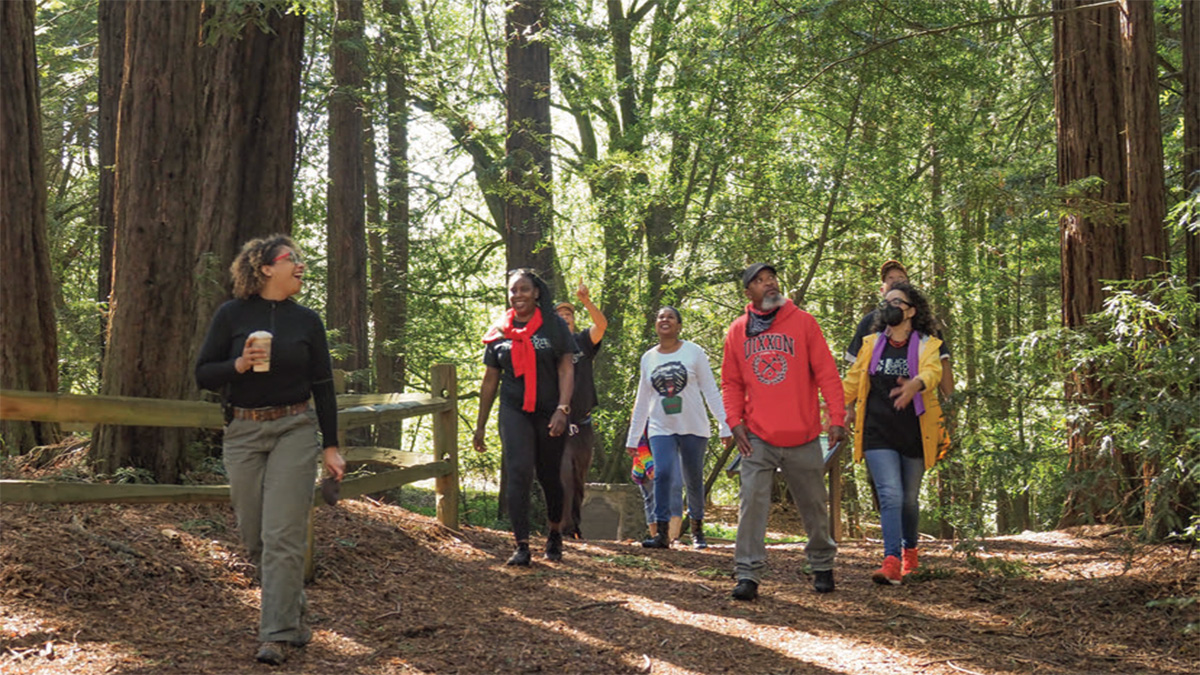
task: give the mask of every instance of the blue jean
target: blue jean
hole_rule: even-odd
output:
[[[885,556],[901,556],[902,548],[917,548],[919,533],[919,494],[924,471],[924,459],[904,456],[900,452],[890,449],[868,449],[864,454],[880,502],[880,514]]]
[[[650,436],[649,442],[655,465],[655,518],[657,522],[668,522],[672,516],[683,516],[683,497],[678,478],[680,472],[686,486],[689,517],[694,521],[704,519],[703,463],[708,438],[692,435]]]
[[[655,483],[653,479],[648,479],[639,485],[643,501],[644,514],[647,525],[657,522],[656,517],[654,490]],[[677,492],[682,490],[682,477],[677,473],[675,477],[675,486],[673,489]]]

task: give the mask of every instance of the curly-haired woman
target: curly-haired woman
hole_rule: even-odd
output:
[[[231,266],[235,297],[216,310],[197,360],[194,376],[201,388],[220,392],[228,413],[223,440],[223,458],[242,540],[260,572],[262,596],[257,661],[277,665],[285,660],[285,646],[302,647],[311,640],[311,631],[305,623],[304,560],[318,456],[322,458],[326,473],[340,482],[346,466],[338,448],[336,405],[330,355],[324,326],[318,314],[290,299],[301,290],[305,266],[291,238],[277,235],[247,242]],[[251,335],[261,330],[272,334],[268,341]]]
[[[927,299],[909,283],[897,283],[886,293],[871,334],[867,336],[843,382],[846,405],[857,403],[855,430],[855,460],[866,461],[878,496],[885,557],[882,565],[872,576],[879,584],[900,584],[904,575],[917,569],[918,554],[919,496],[923,473],[934,465],[938,456],[941,412],[936,389],[943,373],[936,329]]]
[[[669,548],[672,539],[671,522],[680,522],[683,510],[683,499],[677,476],[681,471],[687,490],[687,503],[691,523],[693,547],[706,547],[703,530],[705,500],[703,484],[704,457],[710,430],[709,422],[704,410],[704,403],[718,423],[720,438],[731,438],[731,431],[726,423],[724,406],[706,352],[696,344],[679,338],[682,320],[678,309],[666,305],[656,315],[655,328],[659,343],[644,353],[641,359],[639,384],[627,438],[627,451],[632,458],[636,455],[638,442],[648,422],[648,435],[656,473],[654,482],[655,520],[652,537],[642,543],[646,548]]]

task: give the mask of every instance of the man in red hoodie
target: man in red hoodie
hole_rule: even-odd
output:
[[[814,590],[824,593],[834,591],[833,565],[837,547],[829,532],[823,451],[818,440],[823,429],[817,391],[824,398],[830,417],[829,444],[837,444],[846,438],[843,388],[832,354],[815,319],[781,294],[774,266],[759,262],[745,269],[742,280],[749,303],[727,332],[722,367],[722,394],[728,422],[742,457],[739,519],[735,551],[735,600],[754,600],[766,563],[765,535],[774,472],[781,469],[808,533],[807,560],[814,573]]]

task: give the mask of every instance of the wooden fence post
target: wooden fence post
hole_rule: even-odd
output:
[[[829,482],[829,506],[830,532],[835,542],[840,542],[842,538],[841,502],[843,493],[842,478],[842,467],[843,453],[839,453],[828,470]]]
[[[459,529],[458,493],[459,489],[458,476],[459,472],[457,439],[458,427],[457,388],[457,374],[454,364],[437,364],[431,368],[431,395],[443,398],[452,403],[448,410],[433,414],[433,452],[435,461],[448,461],[453,470],[447,475],[437,477],[435,485],[436,497],[436,512],[440,523],[453,530]]]

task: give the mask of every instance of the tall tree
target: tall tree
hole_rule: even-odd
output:
[[[1200,201],[1200,2],[1182,2],[1182,33],[1180,41],[1183,56],[1182,67],[1184,82],[1183,104],[1184,108],[1184,149],[1183,154],[1184,186],[1187,195]],[[1193,222],[1191,232],[1184,234],[1186,245],[1186,279],[1197,301],[1200,301],[1200,224]]]
[[[112,0],[98,5],[98,78],[99,82],[97,132],[99,167],[98,219],[99,259],[96,300],[107,307],[112,291],[113,259],[115,236],[115,213],[114,209],[116,148],[119,98],[124,65],[125,19],[126,0]],[[100,336],[102,360],[105,346],[107,315],[102,315]]]
[[[334,367],[356,372],[369,366],[367,323],[367,261],[365,219],[363,149],[363,115],[362,94],[365,50],[363,6],[361,0],[337,0],[332,49],[334,88],[329,97],[329,184],[327,200],[328,218],[327,248],[328,252],[327,323],[337,336],[334,342],[346,345],[345,355],[334,359]]]
[[[0,88],[4,93],[0,106],[0,195],[0,263],[5,279],[0,286],[0,387],[28,391],[58,391],[57,339],[46,225],[46,182],[42,155],[41,118],[37,59],[34,40],[35,3],[31,0],[0,3]],[[3,421],[0,426],[3,453],[22,453],[35,446],[56,442],[58,435],[57,424]]]
[[[386,160],[386,224],[373,254],[374,320],[375,329],[374,356],[377,387],[380,392],[403,392],[407,381],[405,340],[408,324],[408,287],[410,234],[410,203],[408,153],[409,149],[408,128],[411,103],[408,80],[410,60],[416,52],[411,29],[406,19],[409,13],[407,0],[384,0],[384,57],[381,62],[386,70],[385,81],[387,145]],[[397,447],[398,424],[378,429],[379,446]]]
[[[507,182],[505,189],[505,226],[508,269],[531,266],[549,281],[555,274],[555,255],[552,241],[553,209],[550,188],[551,177],[550,48],[548,38],[548,19],[545,0],[518,0],[509,6],[506,15],[506,78],[507,132],[506,140]]]
[[[120,94],[115,199],[116,230],[115,267],[108,344],[104,362],[103,394],[185,400],[194,390],[190,348],[195,328],[194,248],[198,221],[201,147],[202,82],[199,64],[200,13],[193,3],[130,2],[126,8],[126,65]],[[186,430],[152,427],[100,426],[94,436],[93,461],[99,471],[109,472],[128,465],[150,470],[160,482],[175,482],[183,468]]]
[[[296,140],[304,34],[304,16],[257,4],[241,7],[235,15],[229,11],[233,5],[225,1],[212,4],[208,43],[201,51],[206,64],[204,108],[201,151],[199,212],[194,273],[198,281],[193,348],[195,354],[216,307],[230,297],[231,281],[228,269],[242,242],[274,233],[291,233]]]

